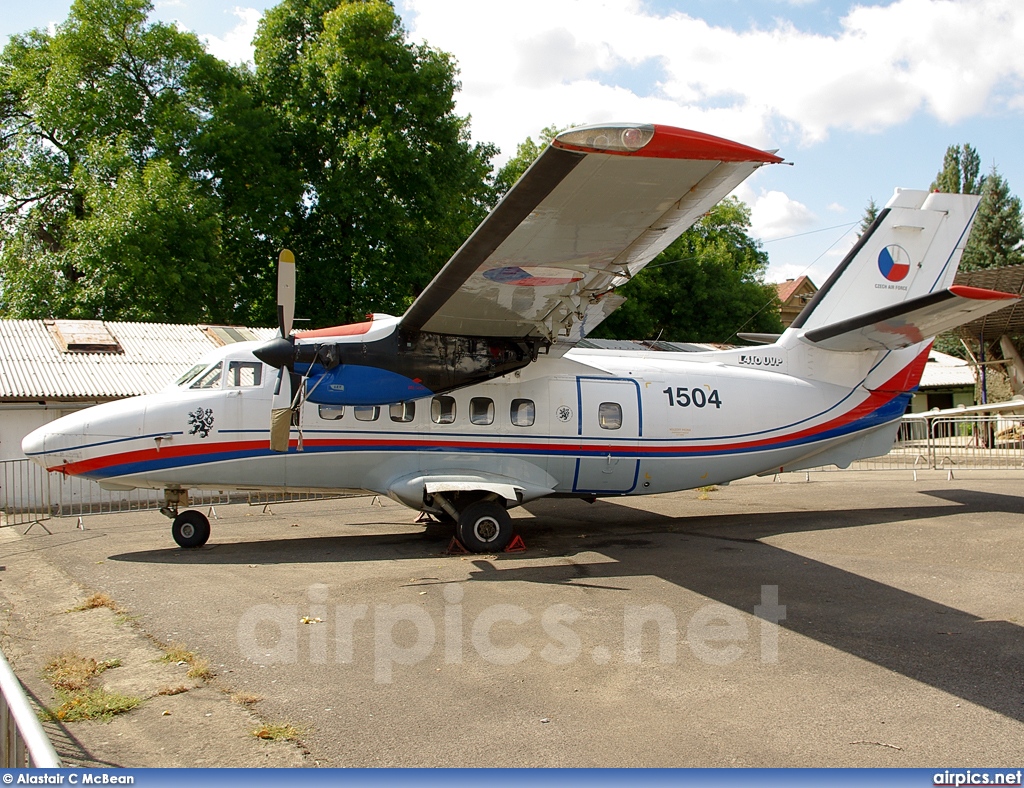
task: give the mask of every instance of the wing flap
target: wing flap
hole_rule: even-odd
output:
[[[570,131],[555,140],[446,265],[402,319],[402,329],[459,335],[576,341],[606,317],[622,300],[610,297],[614,289],[630,279],[688,227],[758,167],[780,159],[772,154],[705,135],[664,127],[641,127],[649,137],[640,147],[605,145],[599,132],[615,131],[623,141],[635,127],[605,127]]]
[[[955,286],[946,289],[806,332],[804,338],[823,348],[840,351],[860,351],[876,349],[897,349],[910,346],[1017,302],[1020,298],[1015,295],[972,287]]]

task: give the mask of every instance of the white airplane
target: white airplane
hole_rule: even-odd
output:
[[[763,473],[850,462],[886,453],[920,378],[933,335],[1015,302],[1016,296],[951,284],[980,198],[975,196],[899,190],[791,327],[770,345],[702,353],[624,353],[576,348],[575,344],[624,300],[615,291],[759,166],[782,161],[777,155],[707,135],[665,126],[620,124],[572,129],[557,137],[400,318],[377,314],[365,323],[292,334],[295,258],[282,252],[279,277],[279,337],[268,343],[240,343],[217,350],[164,392],[101,405],[57,420],[24,438],[23,452],[51,471],[91,478],[110,489],[163,488],[174,539],[184,548],[203,545],[211,532],[206,516],[185,507],[189,488],[253,490],[369,491],[454,522],[458,539],[472,551],[500,551],[514,535],[507,509],[546,496],[592,498],[677,491]]]

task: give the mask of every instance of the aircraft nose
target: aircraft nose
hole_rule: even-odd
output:
[[[40,427],[26,435],[21,442],[24,455],[46,469],[61,469],[70,462],[81,458],[80,452],[74,449],[85,442],[85,425],[78,414],[70,414]]]
[[[22,450],[24,455],[46,468],[44,453],[45,451],[45,440],[48,430],[46,426],[35,429],[22,439]]]

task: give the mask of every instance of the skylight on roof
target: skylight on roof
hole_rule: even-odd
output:
[[[90,320],[56,320],[47,322],[47,326],[59,350],[66,353],[123,353],[123,349],[117,340],[102,321]]]

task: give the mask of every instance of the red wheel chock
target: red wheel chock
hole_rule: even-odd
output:
[[[453,536],[448,546],[445,551],[445,555],[468,555],[472,553],[458,540],[458,538]]]
[[[516,534],[507,546],[505,547],[503,552],[508,553],[514,553],[525,552],[527,548],[522,538],[519,534]]]

